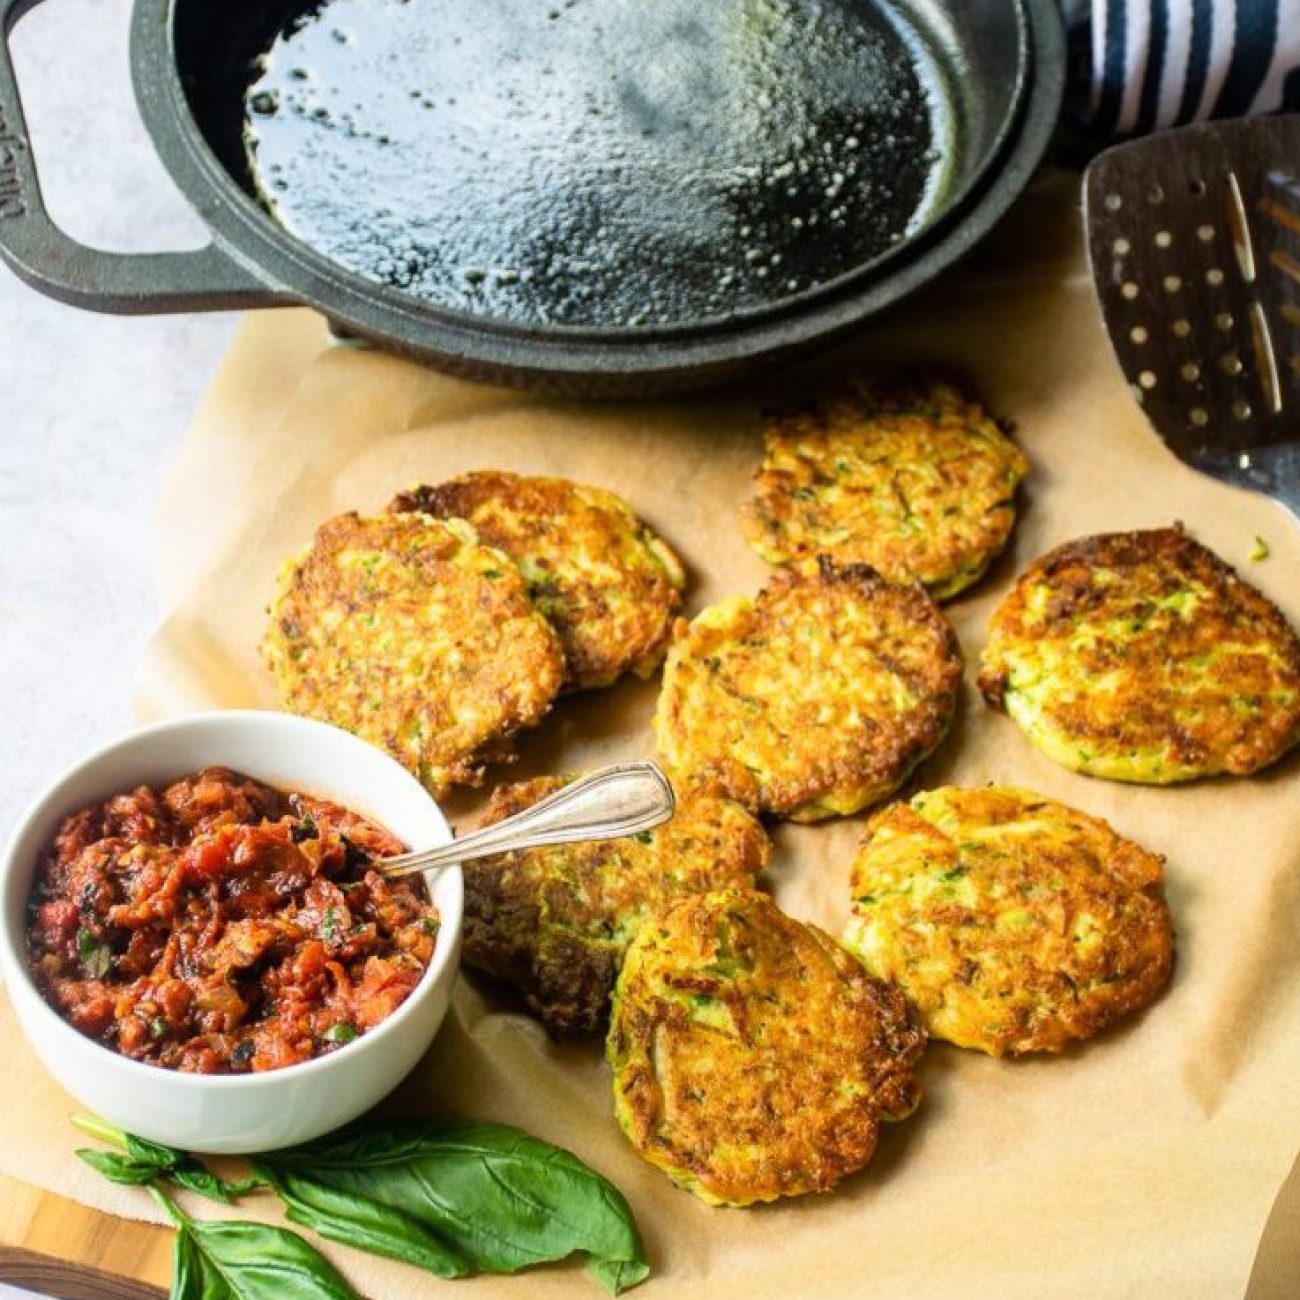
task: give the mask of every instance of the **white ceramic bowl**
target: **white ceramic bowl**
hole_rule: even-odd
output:
[[[26,1036],[51,1075],[86,1109],[137,1135],[184,1149],[212,1153],[242,1153],[293,1145],[337,1128],[375,1104],[406,1075],[429,1046],[445,1014],[459,963],[464,888],[459,867],[441,872],[428,883],[442,921],[432,962],[414,992],[383,1022],[328,1056],[256,1075],[210,1076],[182,1073],[133,1061],[77,1032],[44,1001],[28,974],[25,958],[26,907],[37,859],[66,814],[142,784],[157,785],[212,765],[225,765],[275,786],[328,798],[377,822],[414,849],[448,843],[452,834],[436,803],[408,772],[378,749],[342,730],[300,717],[256,710],[198,714],[142,729],[94,753],[52,784],[19,822],[0,862],[0,972]]]

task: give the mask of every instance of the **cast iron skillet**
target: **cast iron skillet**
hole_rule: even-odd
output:
[[[13,23],[39,0],[0,1],[0,255],[27,281],[52,297],[99,311],[138,313],[307,304],[324,312],[338,333],[358,336],[466,376],[592,396],[644,394],[698,386],[736,376],[762,362],[787,358],[833,338],[921,285],[964,254],[1006,210],[1042,156],[1058,114],[1064,75],[1063,39],[1056,0],[895,0],[922,35],[919,58],[931,69],[931,90],[945,106],[949,137],[940,145],[947,174],[941,197],[909,233],[890,248],[863,248],[859,261],[839,262],[828,276],[773,282],[770,294],[751,292],[728,308],[658,318],[641,325],[590,323],[557,310],[554,319],[513,318],[497,304],[431,302],[348,269],[287,232],[256,199],[239,135],[250,65],[303,0],[135,0],[131,61],[137,100],[157,150],[179,187],[212,231],[212,243],[195,252],[130,255],[105,253],[78,245],[54,226],[44,210],[6,42]],[[619,22],[597,36],[626,42],[632,69],[660,63],[633,24]],[[880,0],[820,0],[850,16],[876,9]],[[661,217],[676,188],[660,185],[652,196]],[[690,227],[694,197],[683,187],[680,226]],[[785,4],[792,0],[751,0],[754,12]],[[665,258],[669,301],[678,270]],[[752,255],[768,256],[760,233]],[[781,217],[779,191],[769,216]],[[660,25],[655,41],[673,40]]]

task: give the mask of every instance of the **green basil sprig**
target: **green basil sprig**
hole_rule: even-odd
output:
[[[283,1200],[288,1218],[330,1239],[418,1265],[448,1279],[476,1272],[510,1273],[538,1264],[584,1254],[588,1271],[613,1294],[637,1285],[650,1271],[629,1206],[614,1186],[570,1153],[505,1126],[483,1122],[441,1126],[371,1127],[348,1131],[293,1149],[260,1155],[253,1160],[254,1169]]]
[[[149,1189],[177,1230],[173,1248],[172,1300],[316,1300],[358,1300],[355,1292],[331,1263],[303,1238],[287,1230],[250,1221],[194,1222],[170,1198],[156,1187]]]
[[[246,1193],[270,1187],[283,1202],[287,1217],[328,1239],[419,1266],[447,1279],[479,1272],[508,1273],[581,1254],[590,1273],[615,1296],[645,1280],[650,1271],[629,1206],[615,1187],[569,1152],[503,1125],[479,1123],[352,1128],[305,1145],[254,1157],[254,1177],[238,1181],[221,1180],[192,1155],[129,1135],[94,1118],[76,1117],[77,1127],[125,1151],[78,1150],[81,1159],[115,1182],[148,1186],[177,1228],[171,1300],[262,1300],[291,1294],[297,1300],[335,1300],[354,1296],[343,1279],[314,1247],[290,1231],[247,1221],[203,1222],[189,1220],[156,1183],[170,1182],[227,1204]]]
[[[110,1180],[125,1185],[143,1185],[158,1180],[167,1181],[228,1206],[241,1196],[266,1186],[261,1178],[232,1181],[219,1178],[196,1158],[184,1152],[131,1135],[90,1116],[75,1116],[72,1122],[89,1135],[125,1149],[125,1154],[88,1148],[78,1149],[75,1155]]]

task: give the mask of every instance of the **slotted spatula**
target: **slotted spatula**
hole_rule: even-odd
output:
[[[1084,177],[1084,213],[1092,272],[1110,337],[1125,377],[1158,434],[1181,460],[1217,478],[1270,495],[1300,520],[1300,115],[1192,125],[1111,148],[1093,160]]]

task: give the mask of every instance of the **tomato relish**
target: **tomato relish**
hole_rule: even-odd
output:
[[[404,845],[380,827],[329,801],[279,790],[227,769],[213,766],[158,789],[143,786],[67,817],[40,861],[29,903],[28,954],[32,974],[45,999],[80,1032],[133,1059],[186,1072],[232,1074],[281,1068],[331,1052],[380,1023],[412,993],[432,957],[440,918],[417,880],[386,880],[373,866],[374,859],[402,852]]]

